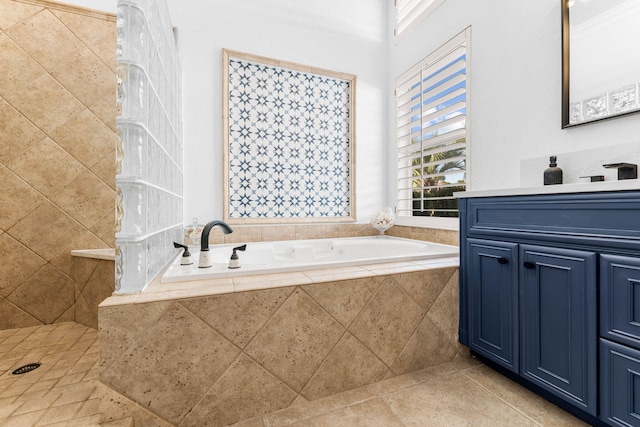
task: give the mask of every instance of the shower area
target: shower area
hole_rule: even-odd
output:
[[[114,249],[115,146],[116,122],[115,88],[116,62],[116,16],[48,2],[3,0],[0,22],[0,128],[0,253],[3,259],[0,269],[0,330],[74,321],[97,329],[97,305],[114,291],[113,260],[70,255],[73,249]]]
[[[0,176],[0,389],[0,424],[27,426],[45,422],[69,422],[73,419],[80,425],[98,425],[98,304],[114,292],[114,265],[112,252],[115,245],[114,223],[116,106],[115,102],[116,54],[116,16],[51,2],[1,0],[0,5]],[[95,248],[91,256],[75,249]]]

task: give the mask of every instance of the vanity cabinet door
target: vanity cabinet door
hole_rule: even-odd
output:
[[[469,257],[467,274],[469,298],[470,340],[469,346],[480,354],[514,372],[518,372],[518,317],[517,313],[518,299],[517,293],[518,265],[518,257],[517,244],[472,239],[468,239],[467,244]]]
[[[601,371],[600,376],[600,391],[601,411],[600,418],[611,425],[620,426],[635,426],[640,425],[640,351],[605,340],[601,338],[600,345]]]
[[[596,293],[597,287],[596,264],[596,253],[528,245],[520,245],[520,269],[521,375],[548,391],[594,415],[597,409],[597,314]]]
[[[640,349],[640,258],[610,255],[601,255],[600,260],[600,332],[602,337]]]

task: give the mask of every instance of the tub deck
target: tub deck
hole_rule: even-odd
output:
[[[157,277],[140,293],[120,295],[114,295],[104,300],[100,306],[123,305],[135,303],[142,303],[222,294],[288,286],[306,285],[318,283],[413,272],[434,269],[459,266],[459,256],[425,260],[393,262],[334,268],[329,269],[325,268],[311,269],[286,273],[279,273],[230,277],[165,283],[161,282],[161,274]]]
[[[182,257],[178,255],[162,274],[161,282],[173,282],[292,272],[316,269],[334,269],[343,267],[373,265],[383,263],[407,261],[417,261],[458,256],[460,250],[455,246],[396,237],[383,237],[367,236],[365,237],[335,238],[250,243],[245,245],[246,251],[238,252],[240,268],[234,269],[228,268],[232,251],[238,244],[215,245],[210,248],[209,255],[213,266],[206,268],[198,268],[200,252],[195,248],[191,250],[191,265],[181,265]]]

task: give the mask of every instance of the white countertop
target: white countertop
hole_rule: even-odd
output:
[[[578,183],[553,185],[534,187],[528,187],[501,189],[458,192],[454,193],[455,198],[490,197],[497,196],[536,195],[577,193],[611,191],[640,190],[640,179],[629,179],[631,180]]]

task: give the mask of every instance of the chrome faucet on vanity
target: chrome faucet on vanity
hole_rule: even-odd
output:
[[[224,234],[228,234],[233,232],[232,228],[223,221],[215,220],[210,222],[205,225],[202,231],[201,238],[201,249],[199,257],[199,268],[207,268],[212,266],[212,262],[209,255],[209,235],[212,228],[216,226],[220,226]]]

